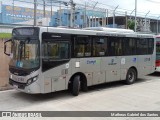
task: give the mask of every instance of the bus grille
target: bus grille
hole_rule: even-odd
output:
[[[13,74],[19,76],[26,76],[30,74],[30,73],[27,72],[23,70],[13,68],[9,68],[9,71]]]
[[[26,83],[21,83],[14,81],[11,79],[9,79],[9,84],[13,86],[16,85],[18,85],[16,86],[20,89],[24,89],[26,85]]]

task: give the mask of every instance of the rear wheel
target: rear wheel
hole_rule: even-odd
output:
[[[80,89],[80,76],[75,76],[72,84],[72,91],[71,91],[74,96],[78,96]]]
[[[127,82],[125,83],[129,85],[134,83],[137,78],[136,71],[132,68],[130,68],[127,73],[125,82]]]

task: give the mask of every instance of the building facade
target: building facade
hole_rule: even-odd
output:
[[[34,18],[34,10],[33,8],[29,8],[16,6],[5,5],[1,4],[0,7],[0,23],[7,24],[12,24],[21,22],[33,20]],[[39,19],[43,18],[44,13],[43,13],[44,11],[39,9],[37,9],[37,13],[36,15],[37,19]],[[45,11],[45,16],[46,18],[49,17],[50,19],[51,15],[51,12],[49,11]]]

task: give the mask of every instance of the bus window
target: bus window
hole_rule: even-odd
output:
[[[154,44],[154,40],[152,39],[148,39],[149,43],[149,47],[148,54],[152,54],[153,52]]]
[[[136,39],[132,38],[125,38],[124,41],[123,45],[124,51],[124,55],[136,55]]]
[[[75,39],[74,50],[74,56],[77,57],[87,57],[91,56],[91,39],[87,36],[78,36],[76,40]]]
[[[65,43],[58,42],[56,43],[48,43],[44,44],[43,48],[44,52],[43,50],[44,54],[44,59],[56,60],[61,59],[69,59],[69,57],[68,50],[69,46],[67,42],[66,43],[64,42]]]
[[[108,48],[109,46],[109,53],[108,51],[109,55],[110,56],[118,56],[122,55],[123,50],[122,49],[122,38],[114,37],[109,37]]]
[[[100,56],[105,56],[107,53],[107,38],[103,38],[102,36],[102,38],[96,37],[97,38],[93,38],[93,56],[97,57]]]
[[[148,54],[148,40],[146,39],[138,39],[137,42],[137,54],[139,55]]]

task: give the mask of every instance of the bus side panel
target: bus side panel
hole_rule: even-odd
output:
[[[125,56],[121,57],[121,61],[120,59],[121,63],[121,80],[125,80],[126,78],[127,72],[130,67],[135,67],[137,70],[137,56]]]
[[[100,66],[99,64],[101,63],[97,63],[98,59],[96,58],[75,58],[73,59],[72,60],[72,75],[76,73],[80,73],[79,72],[84,74],[86,76],[87,80],[87,85],[89,86],[93,85],[93,77],[94,75],[92,74],[100,72]]]
[[[138,71],[139,75],[138,73],[139,78],[143,77],[143,76],[148,74],[151,73],[151,65],[152,67],[151,55],[138,55]]]
[[[120,80],[120,62],[119,62],[121,57],[117,56],[115,57],[102,57],[101,70],[103,73],[105,70],[106,74],[106,82],[108,82]]]
[[[57,67],[51,69],[45,72],[44,73],[44,81],[45,89],[43,89],[47,91],[43,91],[46,93],[49,92],[49,88],[50,90],[50,92],[58,91],[67,89],[66,86],[66,80],[68,77],[69,79],[71,75],[70,75],[71,73],[70,62],[68,63],[66,63]],[[45,84],[47,84],[46,81],[48,81],[48,86]],[[51,85],[51,86],[49,85],[50,83]]]

